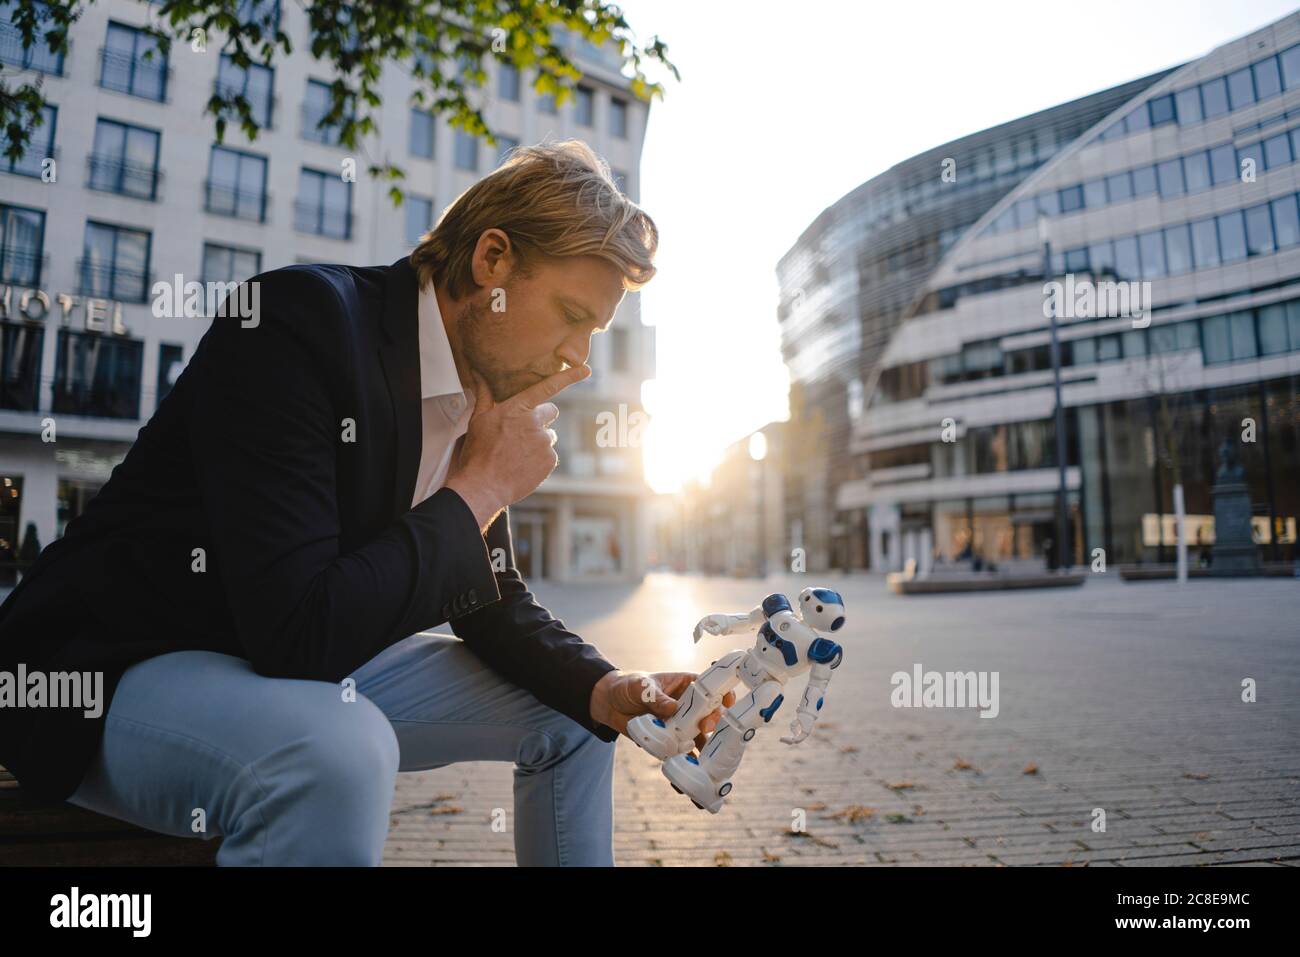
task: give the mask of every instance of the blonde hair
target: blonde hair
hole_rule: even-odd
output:
[[[534,257],[600,256],[623,272],[625,289],[637,290],[653,277],[658,234],[654,221],[617,188],[607,164],[587,144],[577,139],[515,148],[499,168],[470,187],[445,209],[434,228],[425,234],[409,258],[423,288],[430,280],[445,288],[453,298],[460,298],[473,288],[472,259],[479,238],[486,229],[499,228],[511,238],[518,267],[526,274]]]

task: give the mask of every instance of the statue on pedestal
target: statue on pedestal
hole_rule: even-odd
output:
[[[1211,555],[1211,574],[1218,576],[1256,575],[1261,573],[1256,545],[1253,539],[1251,520],[1252,511],[1250,497],[1236,443],[1226,438],[1218,448],[1219,464],[1211,491],[1215,524],[1215,540]]]

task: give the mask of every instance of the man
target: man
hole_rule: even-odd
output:
[[[102,673],[108,706],[94,719],[80,708],[0,708],[0,759],[32,794],[73,803],[166,833],[223,835],[220,864],[378,864],[396,775],[469,759],[515,762],[515,843],[521,864],[612,864],[612,743],[636,714],[670,716],[693,675],[623,673],[536,604],[514,566],[507,507],[532,492],[556,466],[553,396],[586,376],[591,335],[609,325],[625,291],[651,279],[657,236],[653,221],[615,188],[606,166],[583,143],[567,142],[522,150],[458,198],[410,257],[389,267],[293,266],[260,275],[257,320],[216,317],[188,366],[103,489],[0,608],[0,671]],[[456,636],[419,633],[447,621]],[[701,743],[720,715],[701,721]]]

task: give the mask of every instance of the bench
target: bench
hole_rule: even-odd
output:
[[[66,803],[37,805],[24,800],[19,783],[6,769],[0,766],[0,866],[214,866],[220,839],[179,838],[161,834]]]

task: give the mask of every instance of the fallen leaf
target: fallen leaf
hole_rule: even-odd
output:
[[[875,815],[875,809],[861,805],[856,804],[852,804],[828,816],[831,818],[838,819],[846,819],[851,823],[869,819]]]
[[[1033,775],[1037,774],[1039,769],[1036,763],[1031,761],[1023,768],[1022,774],[1027,775]]]

